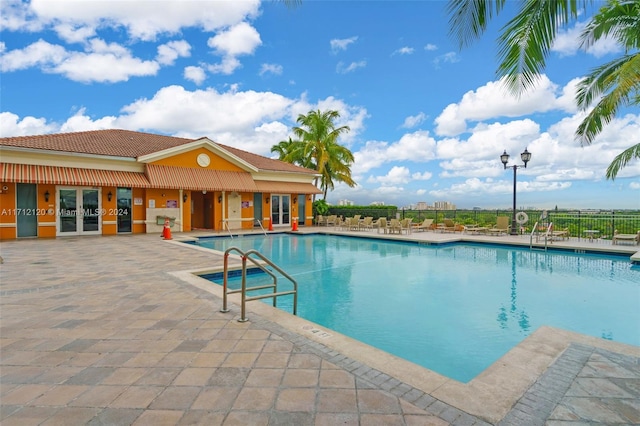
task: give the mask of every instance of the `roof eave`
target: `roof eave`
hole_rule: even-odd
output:
[[[113,156],[96,154],[80,153],[70,151],[48,150],[37,148],[13,147],[15,146],[0,145],[0,151],[7,151],[31,153],[41,153],[45,152],[49,155],[72,156],[72,157],[89,158],[105,160],[136,162],[136,158],[132,157]]]

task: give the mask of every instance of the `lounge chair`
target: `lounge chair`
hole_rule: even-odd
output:
[[[633,234],[619,234],[616,230],[612,239],[612,244],[616,245],[620,242],[630,242],[635,245],[640,243],[640,231],[637,232],[639,233]]]
[[[347,218],[345,219],[345,223],[344,225],[347,230],[359,230],[359,221],[354,217],[350,217],[352,218]]]
[[[397,219],[391,219],[389,224],[387,228],[388,233],[396,233],[396,232],[400,234],[402,229],[400,221]]]
[[[410,234],[411,232],[412,227],[411,226],[412,218],[406,218],[400,221],[400,233],[404,232],[403,231],[407,234]]]
[[[555,229],[550,232],[550,237],[551,241],[555,241],[567,239],[569,238],[569,232],[568,228],[567,228],[559,230],[555,230]]]
[[[507,234],[510,229],[510,218],[507,216],[498,216],[496,219],[496,224],[492,227],[485,231],[493,235],[500,235]]]
[[[440,230],[442,232],[455,232],[456,230],[456,226],[455,222],[451,219],[443,219],[443,222],[438,224],[436,229]]]
[[[387,219],[383,217],[381,217],[376,221],[377,223],[378,234],[382,230],[386,235],[388,226],[387,225]]]
[[[338,220],[337,215],[330,215],[325,218],[325,225],[328,226],[332,225],[335,226]]]
[[[433,219],[425,219],[422,223],[418,224],[413,224],[413,228],[411,229],[418,231],[424,231],[428,230],[433,229]]]
[[[316,220],[316,225],[320,226],[325,225],[326,225],[326,220],[324,216],[322,215],[317,215]]]
[[[359,224],[359,229],[362,230],[369,230],[373,228],[373,217],[365,217]]]
[[[474,225],[465,225],[464,224],[462,233],[468,233],[477,234],[484,233],[486,232],[488,228],[486,227],[482,227],[476,224]]]

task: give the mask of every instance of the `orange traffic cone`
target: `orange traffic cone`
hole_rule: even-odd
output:
[[[294,217],[292,227],[292,231],[298,231],[298,220],[299,219],[295,218]]]
[[[163,230],[162,237],[164,240],[170,240],[172,239],[170,227],[170,223],[169,218],[165,218],[164,226]]]
[[[268,229],[269,231],[273,231],[273,226],[272,219],[267,219],[269,220],[269,224]]]

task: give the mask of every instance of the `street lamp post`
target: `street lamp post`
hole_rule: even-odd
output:
[[[506,149],[500,157],[502,164],[503,162],[504,169],[511,168],[513,169],[513,211],[511,229],[511,235],[517,235],[518,233],[516,217],[516,179],[517,169],[522,166],[526,167],[531,158],[531,154],[526,148],[521,154],[521,159],[524,164],[522,165],[515,165],[507,166],[508,161],[510,156],[506,153]]]

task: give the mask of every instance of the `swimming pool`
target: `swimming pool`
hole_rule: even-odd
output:
[[[632,267],[627,257],[538,251],[504,246],[462,243],[439,245],[430,245],[374,239],[324,235],[271,234],[238,238],[202,238],[196,244],[220,251],[232,246],[245,250],[255,248],[271,259],[296,279],[299,287],[298,315],[306,319],[462,382],[467,382],[489,366],[541,325],[548,325],[634,345],[640,345],[640,269]],[[291,297],[278,298],[278,307],[291,313]],[[230,279],[230,288],[239,287],[240,279]]]

